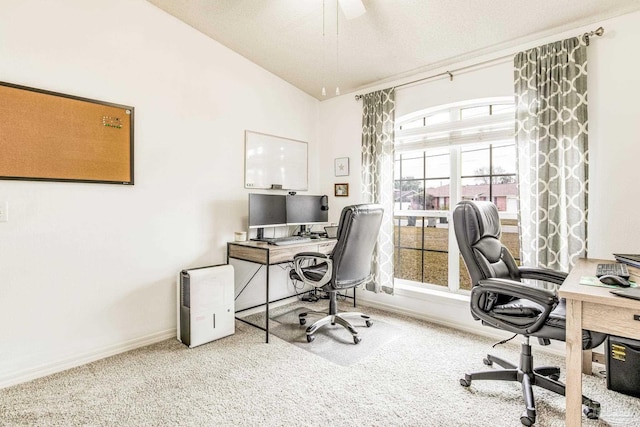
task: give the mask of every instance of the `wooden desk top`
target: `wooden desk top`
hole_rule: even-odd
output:
[[[329,254],[333,249],[337,241],[336,239],[319,238],[304,242],[280,246],[267,244],[266,242],[251,241],[239,242],[228,242],[228,257],[257,263],[270,265],[292,261],[295,255],[302,252],[317,252],[325,254]]]
[[[595,276],[597,263],[616,263],[612,260],[590,259],[583,258],[578,261],[563,284],[558,291],[558,295],[563,298],[612,306],[633,308],[637,309],[640,305],[640,301],[628,298],[620,297],[610,293],[611,288],[600,287],[579,284],[581,277],[586,276]],[[640,270],[632,267],[628,266],[629,271],[633,278],[636,282],[640,281]]]

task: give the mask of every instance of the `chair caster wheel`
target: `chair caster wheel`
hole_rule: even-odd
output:
[[[310,343],[314,341],[315,340],[315,336],[311,335],[307,335],[306,338],[307,338],[307,342]]]
[[[488,366],[492,366],[493,364],[493,363],[490,359],[486,358],[483,358],[483,363]]]
[[[460,385],[464,386],[465,387],[469,387],[471,384],[471,380],[468,380],[467,378],[464,378],[460,379]]]
[[[589,408],[583,411],[585,415],[586,415],[588,419],[598,419],[599,417],[599,416],[593,409]]]
[[[361,338],[357,337],[359,336],[354,336],[353,338],[354,344],[357,344],[361,342]]]
[[[371,327],[373,323],[371,322],[373,321],[367,320],[366,319],[366,323],[365,321],[367,327]]]
[[[522,415],[520,419],[521,423],[522,424],[526,426],[532,426],[535,422],[535,418],[532,418],[527,415],[526,416],[526,413]]]
[[[300,326],[301,325],[305,325],[306,323],[306,319],[303,318],[299,319]]]
[[[587,417],[589,419],[598,419],[600,414],[600,404],[597,402],[592,402],[592,406],[589,406],[584,409],[583,412]]]

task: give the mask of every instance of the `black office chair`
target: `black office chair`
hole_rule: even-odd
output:
[[[354,343],[358,344],[361,340],[356,330],[345,318],[354,317],[365,319],[366,326],[370,327],[372,323],[369,316],[359,312],[337,312],[337,292],[370,282],[372,273],[372,255],[377,241],[383,214],[383,209],[380,205],[364,204],[345,207],[342,211],[338,228],[337,242],[331,254],[327,255],[313,252],[298,253],[294,258],[294,269],[290,270],[290,278],[297,280],[323,290],[329,294],[329,312],[308,312],[299,314],[299,321],[301,325],[305,325],[309,315],[317,314],[325,316],[307,328],[306,333],[307,341],[312,342],[315,338],[315,332],[324,325],[337,323],[347,329],[352,334]]]
[[[519,419],[523,425],[530,426],[535,422],[536,414],[532,386],[535,385],[565,396],[565,385],[557,381],[561,370],[557,367],[546,367],[534,368],[529,336],[537,337],[541,345],[548,345],[553,340],[565,341],[566,318],[565,300],[559,300],[554,292],[523,283],[520,279],[532,279],[561,285],[568,274],[548,269],[518,267],[508,250],[500,241],[501,228],[497,208],[493,203],[481,201],[462,201],[456,207],[453,214],[454,228],[459,248],[472,281],[471,302],[471,312],[475,320],[481,320],[483,324],[524,336],[526,341],[522,344],[519,367],[489,354],[483,363],[490,366],[495,363],[505,369],[466,374],[460,381],[461,386],[470,387],[472,380],[491,380],[514,381],[521,383],[526,409]],[[583,330],[583,349],[590,349],[602,344],[607,335]],[[586,406],[585,413],[590,419],[598,418],[601,404],[583,396],[582,403]]]

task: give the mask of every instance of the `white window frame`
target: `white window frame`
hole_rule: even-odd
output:
[[[460,120],[460,110],[478,106],[515,104],[513,97],[492,97],[472,100],[437,106],[411,113],[396,119],[395,140],[395,154],[414,151],[421,151],[448,146],[450,157],[450,202],[448,211],[420,210],[408,210],[400,208],[394,212],[394,216],[432,216],[436,213],[438,217],[446,216],[449,224],[452,224],[452,208],[461,200],[462,186],[461,174],[462,170],[462,146],[495,143],[515,139],[515,113],[511,112]],[[448,272],[447,289],[440,285],[418,282],[395,278],[396,284],[401,287],[414,288],[419,283],[420,288],[444,291],[468,295],[469,291],[460,289],[460,254],[454,232],[451,228],[448,237]],[[416,126],[414,121],[422,119],[424,124],[427,117],[448,110],[450,114],[450,121],[426,126]],[[479,131],[470,135],[463,135],[464,130],[474,129]],[[411,124],[408,129],[403,129],[403,124]]]

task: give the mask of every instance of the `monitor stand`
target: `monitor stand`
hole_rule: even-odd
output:
[[[306,225],[300,225],[300,230],[298,234],[300,236],[304,236],[308,234],[306,227]]]
[[[257,231],[256,238],[251,239],[251,240],[256,241],[263,241],[264,239],[264,228],[260,227],[262,228],[257,228]]]

